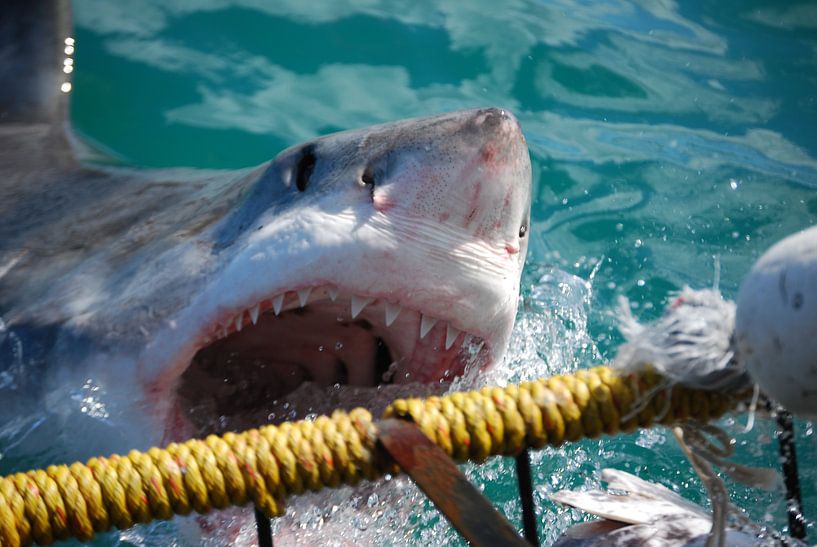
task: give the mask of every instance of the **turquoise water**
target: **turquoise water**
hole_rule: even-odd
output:
[[[534,377],[610,360],[621,339],[615,327],[616,298],[625,295],[641,318],[657,317],[671,293],[685,286],[718,286],[731,298],[756,257],[776,240],[817,220],[817,6],[771,2],[632,2],[438,1],[255,2],[251,0],[168,2],[75,1],[77,52],[71,116],[75,128],[121,163],[151,166],[239,167],[263,162],[288,145],[332,131],[468,107],[497,105],[517,113],[528,140],[535,172],[530,251],[521,310],[508,360],[491,377],[498,381]],[[541,536],[547,544],[580,515],[547,501],[547,494],[562,488],[596,484],[602,466],[618,467],[662,483],[703,504],[701,485],[666,431],[658,430],[542,451],[534,457]],[[356,543],[458,542],[442,520],[407,484],[387,492],[311,498],[293,509],[303,541],[328,541],[336,536],[321,535],[325,520],[336,520]],[[467,471],[506,514],[519,523],[511,461],[499,460]],[[762,421],[747,433],[739,433],[746,416],[724,424],[738,436],[738,460],[775,467],[777,450],[771,425]],[[734,501],[756,519],[784,529],[784,505],[779,492],[760,492],[732,484]],[[806,516],[817,517],[817,445],[810,424],[797,423]],[[176,532],[172,525],[162,525],[98,543],[165,544]],[[339,512],[331,507],[355,507],[353,514]]]

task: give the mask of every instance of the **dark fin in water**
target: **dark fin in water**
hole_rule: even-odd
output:
[[[70,4],[68,0],[6,0],[0,13],[0,123],[47,123],[61,126],[67,115],[68,93],[63,90],[63,85],[71,83],[70,75],[64,72],[65,60],[68,56],[66,46],[73,48]]]

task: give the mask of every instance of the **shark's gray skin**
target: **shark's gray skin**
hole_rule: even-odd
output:
[[[59,90],[68,79],[62,70],[70,24],[65,3],[11,2],[0,30],[0,241],[0,424],[33,400],[52,401],[89,378],[105,403],[128,422],[122,439],[141,431],[136,447],[185,434],[188,408],[206,399],[217,413],[227,413],[281,396],[307,379],[325,386],[341,383],[370,386],[383,382],[436,381],[461,374],[467,364],[486,367],[503,357],[515,315],[520,278],[527,247],[531,178],[529,154],[517,120],[505,110],[487,108],[389,124],[332,135],[284,150],[272,161],[240,171],[145,170],[89,166],[78,161],[66,119],[67,95]],[[241,380],[241,386],[224,389],[224,380]],[[83,455],[97,446],[85,444],[74,455]],[[111,419],[113,429],[122,431],[124,422]]]

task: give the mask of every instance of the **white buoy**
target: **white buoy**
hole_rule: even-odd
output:
[[[738,359],[762,390],[793,413],[805,419],[817,420],[817,225],[787,237],[772,247],[759,259],[743,282],[738,295],[735,322],[735,340]]]

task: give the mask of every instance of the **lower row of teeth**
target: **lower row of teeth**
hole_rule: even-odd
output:
[[[245,316],[249,317],[250,322],[255,326],[261,312],[261,306],[259,302],[253,307],[239,313],[231,320],[217,329],[216,338],[225,338],[232,330],[239,331],[246,325]],[[367,306],[377,299],[371,297],[351,295],[351,318],[355,319],[363,310]],[[385,301],[385,323],[387,327],[392,325],[402,310],[402,306]],[[440,320],[421,314],[421,319],[419,333],[419,338],[423,339]],[[450,349],[461,332],[460,330],[448,323],[446,329],[445,350]],[[285,292],[271,298],[272,312],[277,316],[282,312],[285,296]],[[307,288],[296,291],[300,308],[306,307],[313,288]],[[337,299],[338,292],[337,288],[327,288],[326,293],[333,302]]]

